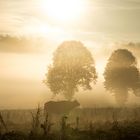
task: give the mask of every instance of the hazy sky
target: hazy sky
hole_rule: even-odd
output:
[[[84,2],[83,9],[78,18],[74,19],[74,21],[69,21],[64,24],[60,22],[62,21],[57,21],[57,22],[49,17],[46,10],[47,6],[46,0],[0,0],[0,33],[8,33],[12,35],[20,35],[25,34],[27,35],[32,34],[36,37],[37,33],[46,35],[46,37],[51,38],[51,33],[54,38],[53,32],[56,35],[56,31],[62,37],[64,34],[65,38],[72,38],[73,34],[78,38],[98,40],[98,41],[123,40],[139,40],[140,34],[140,30],[139,32],[140,26],[140,0],[105,0],[107,1],[101,0],[80,0]],[[52,0],[54,1],[54,7],[51,8],[56,8],[55,1],[56,0]],[[55,11],[60,10],[56,9]]]
[[[59,11],[68,9],[67,5],[62,7],[64,0],[52,0],[54,3],[47,3],[47,0],[0,0],[0,36],[9,35],[16,39],[7,40],[0,37],[0,108],[22,108],[35,107],[39,102],[43,102],[50,99],[51,94],[42,83],[48,65],[51,63],[52,53],[61,42],[65,40],[79,40],[85,44],[92,53],[95,59],[98,72],[102,74],[107,59],[116,45],[130,49],[137,57],[139,60],[140,48],[140,27],[140,0],[76,0],[70,3],[69,8],[72,4],[74,13],[71,11]],[[113,104],[112,96],[105,92],[102,84],[103,80],[103,76],[99,76],[99,81],[92,91],[81,95],[77,94],[76,98],[80,100],[83,106],[88,104],[83,100],[86,98],[92,102],[89,105],[97,104],[97,102],[105,104]],[[126,45],[130,42],[134,42],[134,45]],[[105,98],[104,103],[101,99],[102,95]],[[134,96],[133,99],[138,100]],[[90,100],[93,98],[93,101]]]

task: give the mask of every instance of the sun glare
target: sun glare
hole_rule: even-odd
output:
[[[49,19],[53,20],[57,22],[69,22],[74,21],[80,17],[81,16],[84,9],[84,1],[86,0],[44,0],[42,4],[42,9],[49,18]]]

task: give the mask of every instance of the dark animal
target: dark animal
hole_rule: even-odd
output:
[[[44,109],[46,111],[48,112],[46,113],[53,114],[61,114],[68,113],[73,109],[79,106],[80,105],[78,101],[74,100],[76,101],[50,101],[46,103],[45,102]]]

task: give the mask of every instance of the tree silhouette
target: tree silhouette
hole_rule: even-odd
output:
[[[124,104],[127,99],[128,95],[128,93],[130,90],[134,92],[132,93],[136,93],[137,90],[138,92],[139,87],[139,83],[140,79],[139,75],[139,71],[137,67],[137,64],[136,59],[131,52],[125,49],[119,49],[115,51],[114,51],[109,59],[105,69],[104,76],[105,80],[104,84],[106,89],[109,91],[114,93],[115,95],[116,100],[120,105]]]
[[[53,57],[53,64],[49,67],[48,72],[46,75],[46,79],[44,81],[45,83],[55,95],[60,93],[67,97],[65,98],[71,100],[74,95],[75,92],[79,90],[78,89],[79,87],[83,87],[85,90],[88,89],[92,89],[91,84],[91,82],[95,83],[97,78],[96,70],[94,65],[94,61],[91,54],[88,50],[81,42],[73,41],[66,41],[62,43],[56,50]]]

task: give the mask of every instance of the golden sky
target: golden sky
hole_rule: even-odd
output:
[[[3,34],[7,33],[13,35],[22,35],[24,34],[28,36],[31,34],[35,36],[41,35],[40,36],[44,35],[48,38],[52,38],[55,39],[55,37],[59,39],[71,38],[75,38],[90,39],[97,41],[124,40],[129,40],[127,39],[135,40],[139,40],[140,34],[139,30],[140,26],[140,0],[105,0],[107,1],[101,0],[42,0],[1,0],[0,3],[0,33]]]

